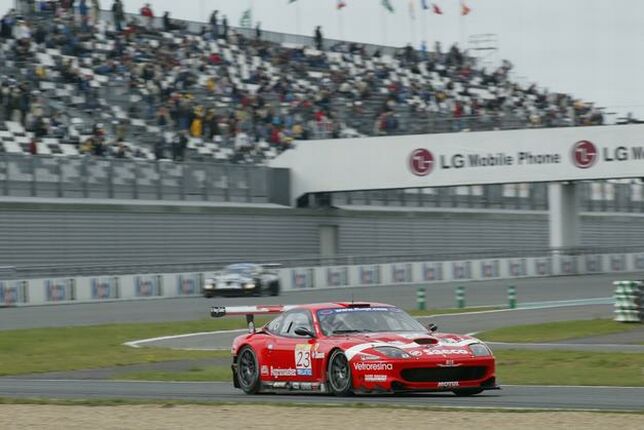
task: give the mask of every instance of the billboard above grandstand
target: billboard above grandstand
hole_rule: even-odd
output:
[[[298,142],[295,149],[287,151],[271,162],[271,167],[290,168],[293,199],[308,193],[384,189],[393,189],[507,183],[552,182],[599,179],[632,178],[644,177],[644,125],[628,125],[542,129],[381,137],[354,139],[308,141]]]

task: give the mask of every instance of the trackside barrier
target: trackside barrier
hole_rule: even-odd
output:
[[[423,288],[418,288],[417,291],[417,309],[420,310],[425,310],[426,308],[425,293],[425,289]]]
[[[455,290],[456,303],[456,307],[460,309],[465,308],[465,287],[463,286],[457,286]]]
[[[516,308],[516,290],[514,286],[509,286],[508,289],[508,306],[511,310]]]
[[[621,322],[642,322],[644,319],[644,281],[617,281],[613,283],[616,287],[614,298],[615,315],[613,320]]]
[[[598,273],[623,273],[644,271],[644,253],[630,253],[579,255],[550,254],[538,257],[481,259],[446,261],[424,261],[367,264],[281,268],[277,271],[283,291],[299,291],[312,289],[387,286],[393,288],[402,285],[418,285],[425,289],[428,285],[447,282],[465,283],[470,281],[491,280],[497,281],[527,277],[541,277]],[[116,300],[131,300],[199,296],[205,278],[213,276],[213,272],[184,272],[176,273],[133,275],[112,275],[108,273],[98,276],[0,280],[0,307],[70,303],[98,302]],[[625,309],[624,318],[634,318],[635,314],[630,307]],[[465,306],[465,292],[463,288],[461,300],[457,299],[457,305]],[[508,304],[512,307],[511,293],[508,289]],[[338,291],[338,298],[352,299]],[[620,303],[629,295],[620,293]]]

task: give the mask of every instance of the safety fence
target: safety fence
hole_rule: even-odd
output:
[[[460,282],[590,274],[639,272],[644,271],[644,252],[632,253],[592,254],[580,255],[552,254],[539,257],[516,257],[454,260],[450,261],[423,261],[282,268],[278,270],[282,290],[289,291],[355,287],[388,286],[421,284],[428,285],[445,282]],[[38,305],[160,298],[193,297],[200,295],[204,279],[213,276],[213,272],[192,272],[138,275],[67,277],[28,279],[19,279],[0,281],[0,306]]]
[[[614,320],[620,322],[640,322],[644,321],[644,280],[638,281],[617,281],[613,283],[616,287],[614,297],[615,301]]]

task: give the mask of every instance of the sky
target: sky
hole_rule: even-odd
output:
[[[421,8],[421,0],[389,0],[396,11],[392,14],[381,6],[381,0],[343,0],[348,5],[340,11],[335,8],[336,0],[298,0],[290,5],[288,0],[148,0],[157,16],[168,10],[174,18],[206,21],[212,9],[220,9],[220,15],[227,15],[231,25],[237,25],[244,10],[252,7],[254,22],[261,21],[263,29],[311,36],[316,25],[321,25],[325,37],[369,43],[403,46],[409,42],[418,47],[424,38],[431,47],[437,39],[445,48],[456,42],[467,46],[472,35],[493,34],[498,52],[487,59],[509,59],[514,65],[513,78],[523,84],[534,83],[551,91],[564,92],[606,108],[606,112],[616,112],[608,119],[632,113],[644,120],[644,54],[644,0],[464,0],[472,11],[465,17],[461,17],[459,0],[426,0],[437,5],[443,10],[442,16]],[[123,0],[128,12],[136,12],[145,1]],[[4,11],[13,4],[13,0],[0,0],[0,10]],[[113,0],[100,0],[104,8],[109,8]],[[410,19],[410,3],[413,4],[415,19]]]

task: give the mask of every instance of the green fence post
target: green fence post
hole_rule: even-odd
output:
[[[417,291],[417,296],[416,300],[417,304],[417,309],[420,310],[425,310],[426,308],[425,293],[425,289],[423,288],[418,288]]]
[[[510,309],[515,309],[516,307],[516,290],[514,286],[509,286],[508,289],[508,304]]]
[[[456,289],[456,298],[457,308],[464,308],[465,306],[465,287],[463,286],[458,286]]]

